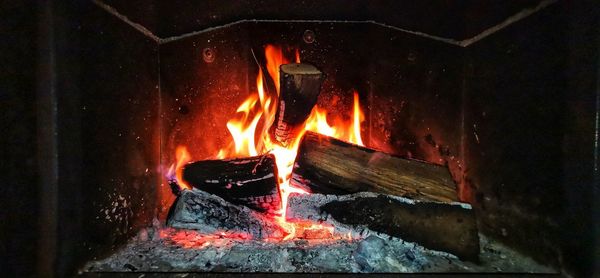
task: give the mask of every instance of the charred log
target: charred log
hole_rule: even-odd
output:
[[[219,197],[196,189],[190,190],[182,190],[170,210],[167,219],[167,226],[177,228],[198,230],[204,233],[228,232],[245,234],[254,239],[271,238],[281,238],[283,234],[279,227],[271,220],[262,214],[245,207],[232,204]]]
[[[430,249],[445,251],[456,255],[460,258],[474,261],[478,261],[479,247],[479,239],[474,214],[471,209],[458,204],[450,204],[430,202],[408,202],[384,196],[359,198],[351,201],[333,201],[321,207],[323,211],[330,214],[333,218],[342,223],[352,225],[363,225],[374,231],[382,232],[408,241],[415,242]]]
[[[278,210],[280,206],[280,199],[279,192],[277,188],[277,172],[274,155],[268,154],[254,157],[219,160],[209,160],[193,162],[185,166],[183,170],[183,180],[188,184],[203,191],[217,195],[234,204],[243,205],[262,212]]]
[[[324,75],[315,66],[308,64],[286,64],[280,66],[280,87],[279,102],[274,123],[270,128],[270,133],[272,138],[284,146],[288,146],[298,135],[300,131],[304,128],[303,125],[317,101]]]
[[[360,192],[374,192],[406,197],[416,200],[447,202],[457,201],[456,187],[447,167],[409,159],[402,158],[314,133],[308,131],[302,140],[295,163],[291,181],[293,185],[300,187],[308,187],[313,193],[334,194],[340,195]]]
[[[168,179],[168,183],[170,187],[171,191],[175,196],[179,196],[181,193],[181,188],[176,179],[174,178],[169,180]]]
[[[328,223],[336,227],[345,226],[355,230],[365,227],[370,230],[400,238],[406,241],[413,242],[430,249],[451,253],[462,259],[477,261],[480,248],[477,228],[474,213],[470,205],[461,203],[420,202],[405,198],[373,193],[362,192],[350,195],[337,196],[333,195],[309,194],[295,194],[290,197],[287,214],[290,219],[307,219],[313,221]]]

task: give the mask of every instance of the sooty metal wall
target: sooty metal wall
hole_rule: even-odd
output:
[[[173,148],[180,143],[189,144],[196,157],[206,157],[226,134],[225,115],[236,107],[223,103],[239,103],[253,83],[256,70],[250,49],[258,53],[266,42],[300,48],[302,57],[330,73],[322,103],[356,88],[367,107],[367,123],[363,128],[368,146],[449,166],[460,188],[460,198],[475,205],[481,231],[565,272],[577,275],[591,275],[597,246],[593,209],[598,180],[597,138],[598,130],[598,14],[591,4],[548,1],[528,1],[516,3],[467,1],[463,3],[390,1],[344,3],[311,1],[300,4],[271,1],[209,2],[198,5],[187,1],[138,3],[139,1],[99,1],[79,4],[40,4],[36,12],[29,10],[41,23],[29,30],[40,37],[36,50],[41,58],[30,63],[39,66],[38,94],[25,99],[18,97],[18,82],[12,85],[5,111],[16,111],[10,114],[3,151],[10,162],[26,156],[36,175],[29,175],[18,165],[6,167],[8,173],[6,221],[15,222],[23,215],[32,215],[20,225],[9,224],[4,230],[3,251],[15,254],[3,262],[12,273],[34,273],[35,268],[61,276],[71,274],[89,259],[109,253],[157,216],[163,217],[172,200],[164,180],[164,167],[173,161]],[[215,61],[206,64],[201,55],[206,47],[216,52]],[[304,43],[302,36],[306,29],[315,32],[315,43]],[[26,135],[21,126],[37,126],[36,136]],[[24,150],[21,141],[36,148]],[[9,79],[22,80],[27,78],[12,75]],[[37,259],[19,263],[27,257]],[[215,116],[214,107],[222,109]]]

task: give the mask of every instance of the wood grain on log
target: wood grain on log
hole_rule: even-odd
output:
[[[291,181],[294,186],[304,187],[315,193],[334,194],[346,194],[367,191],[406,197],[417,200],[448,202],[458,201],[455,184],[447,167],[399,157],[345,142],[331,137],[324,136],[311,132],[307,132],[302,140],[295,163]]]
[[[203,191],[217,195],[230,202],[240,205],[244,205],[259,211],[267,211],[271,212],[280,208],[280,196],[277,187],[277,171],[274,156],[270,154],[253,157],[219,160],[208,160],[192,162],[183,167],[183,180],[190,185]]]
[[[280,84],[279,103],[275,117],[275,121],[270,128],[270,133],[274,140],[278,142],[284,146],[288,146],[297,136],[304,127],[303,125],[316,103],[324,77],[321,71],[312,65],[308,64],[285,64],[280,66]]]

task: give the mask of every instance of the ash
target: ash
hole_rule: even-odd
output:
[[[125,246],[107,258],[88,263],[81,271],[88,272],[233,272],[341,272],[366,273],[397,272],[519,272],[556,273],[551,269],[537,264],[532,260],[487,239],[483,238],[481,260],[479,264],[462,261],[452,255],[427,249],[389,236],[372,234],[363,239],[349,240],[345,239],[329,240],[292,240],[288,241],[250,240],[230,235],[218,236],[190,230],[182,230],[170,228],[149,228],[142,231]]]
[[[247,227],[231,228],[231,217],[220,217],[223,223],[183,218],[171,222],[178,223],[183,220],[210,226],[197,229],[176,226],[164,227],[156,219],[153,226],[142,230],[125,245],[106,258],[90,262],[83,267],[82,272],[267,272],[301,272],[310,273],[333,272],[367,273],[404,272],[517,272],[556,273],[552,269],[539,265],[532,260],[522,255],[480,235],[481,244],[480,263],[463,261],[450,254],[425,248],[417,244],[383,234],[374,232],[364,227],[350,227],[336,222],[319,210],[320,206],[335,199],[356,197],[312,194],[291,196],[288,208],[288,216],[333,225],[335,229],[333,237],[325,239],[306,239],[284,240],[280,238],[264,237],[275,233],[249,233]],[[220,204],[210,210],[220,207],[236,212],[222,215],[242,215],[246,218],[255,219],[247,223],[254,224],[261,217],[247,212],[242,208],[233,210],[228,203],[212,202]],[[219,201],[218,197],[200,192],[193,192],[198,196]]]

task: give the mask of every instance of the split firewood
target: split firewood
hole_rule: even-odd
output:
[[[248,207],[235,205],[218,196],[196,189],[189,190],[187,189],[181,191],[170,210],[167,219],[167,226],[175,228],[199,230],[204,233],[212,234],[221,232],[241,234],[246,235],[250,238],[258,239],[269,238],[282,238],[284,234],[276,223],[263,214],[250,209]]]
[[[292,143],[304,127],[303,125],[317,101],[321,85],[324,79],[324,75],[315,66],[308,64],[302,63],[300,64],[285,64],[280,66],[280,84],[279,103],[275,117],[275,121],[270,128],[270,133],[272,138],[284,146],[287,146]]]
[[[458,201],[455,184],[447,167],[416,160],[402,158],[311,132],[307,132],[301,142],[295,163],[291,182],[294,186],[306,188],[315,193],[332,194],[340,195],[361,192],[374,192],[406,197],[416,200],[447,202],[453,202]]]
[[[183,180],[188,184],[203,191],[217,195],[234,204],[243,205],[262,212],[271,212],[280,208],[280,197],[277,185],[277,172],[274,155],[269,154],[259,156],[243,158],[217,160],[208,160],[192,162],[183,167]]]
[[[287,217],[293,219],[305,219],[317,222],[328,223],[337,227],[345,225],[354,230],[360,227],[365,227],[372,231],[382,233],[416,243],[429,249],[451,253],[462,259],[478,262],[479,246],[479,239],[474,212],[469,204],[459,203],[447,203],[428,201],[416,201],[400,197],[368,192],[363,192],[350,195],[292,194],[289,199]]]

